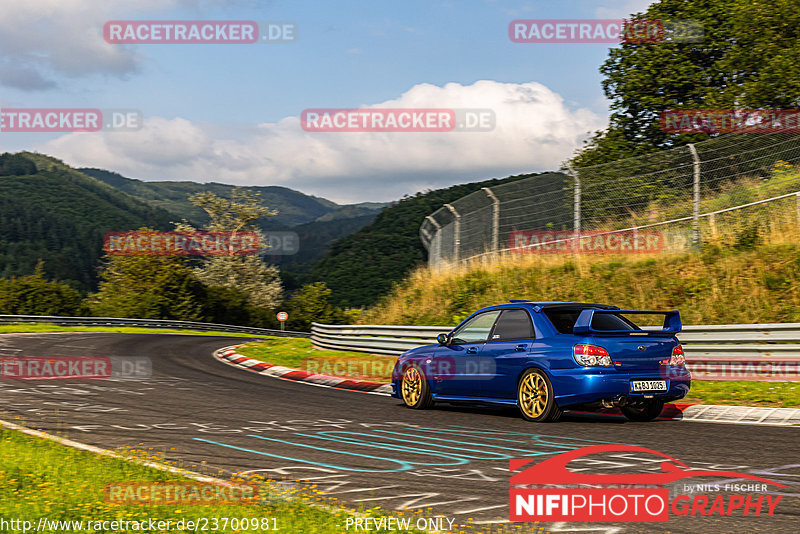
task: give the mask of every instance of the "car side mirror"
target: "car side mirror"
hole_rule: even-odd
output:
[[[449,339],[448,334],[442,333],[441,333],[437,335],[437,342],[442,345],[446,345],[449,343]]]

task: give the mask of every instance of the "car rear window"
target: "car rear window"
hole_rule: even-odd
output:
[[[503,311],[495,326],[491,341],[529,339],[534,337],[533,327],[528,312],[522,309],[508,309]]]
[[[564,334],[571,334],[576,321],[579,315],[583,309],[572,309],[555,308],[551,309],[545,309],[544,313],[559,333]],[[596,330],[603,330],[607,331],[618,330],[638,330],[637,326],[629,320],[617,314],[610,314],[604,313],[595,315],[591,326]]]

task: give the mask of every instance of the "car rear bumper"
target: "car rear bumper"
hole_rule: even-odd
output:
[[[685,397],[691,387],[691,374],[684,368],[666,368],[662,370],[634,371],[619,371],[614,369],[602,370],[571,369],[565,370],[551,370],[551,378],[556,395],[556,402],[561,407],[596,402],[621,396],[633,401],[653,398],[665,401],[673,401]],[[635,392],[631,391],[631,382],[636,380],[665,380],[667,387],[667,391],[653,391]]]

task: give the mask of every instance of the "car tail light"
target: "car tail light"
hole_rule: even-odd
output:
[[[580,365],[585,366],[601,366],[608,367],[612,366],[612,361],[606,349],[598,346],[587,344],[576,344],[573,349],[574,360]]]
[[[679,343],[678,345],[674,347],[672,353],[669,364],[671,366],[681,366],[685,364],[685,357],[684,352],[682,347]]]

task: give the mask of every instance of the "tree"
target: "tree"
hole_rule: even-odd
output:
[[[256,255],[249,256],[232,254],[206,257],[202,260],[202,264],[194,270],[195,276],[207,286],[233,288],[246,295],[249,304],[256,307],[273,308],[280,302],[282,288],[277,267],[266,265],[261,257]],[[210,220],[206,230],[221,232],[252,232],[258,234],[260,243],[264,243],[264,236],[255,224],[260,218],[274,216],[277,212],[261,205],[260,194],[238,188],[233,190],[231,199],[222,198],[211,192],[203,192],[189,196],[190,201],[208,213]],[[194,231],[192,227],[185,222],[176,228],[181,231]]]
[[[21,154],[14,154],[6,152],[0,155],[0,176],[14,176],[31,175],[37,172],[36,164]]]
[[[290,329],[309,332],[312,321],[326,324],[341,324],[345,318],[343,311],[330,303],[329,299],[331,292],[323,282],[317,282],[306,284],[287,301],[286,305],[289,316],[288,324]]]
[[[20,278],[0,279],[0,313],[4,314],[27,315],[50,315],[73,316],[80,313],[82,297],[78,291],[65,284],[45,279],[43,273],[43,262],[39,261],[34,274]]]
[[[202,266],[194,269],[194,275],[204,284],[211,287],[224,287],[238,290],[245,295],[249,304],[256,307],[273,308],[280,302],[282,288],[277,268],[266,264],[257,256],[229,256],[215,256],[204,259]]]
[[[203,301],[206,291],[180,256],[140,255],[106,256],[106,266],[101,273],[100,291],[88,299],[87,303],[93,315],[102,316],[144,318],[142,319],[202,320],[204,312]]]
[[[605,95],[612,102],[608,130],[596,133],[572,160],[574,166],[579,167],[617,160],[709,138],[709,134],[665,133],[659,127],[660,112],[670,109],[761,108],[777,107],[796,108],[800,102],[800,43],[797,31],[800,21],[796,0],[777,0],[769,3],[750,0],[660,0],[649,7],[645,13],[633,15],[635,19],[694,20],[703,24],[703,41],[695,43],[666,42],[650,43],[625,43],[611,50],[600,71],[604,76],[603,87]]]
[[[278,212],[261,205],[260,193],[236,187],[232,192],[230,199],[223,198],[210,191],[200,192],[189,196],[189,200],[195,205],[206,211],[211,220],[208,226],[208,231],[227,231],[231,232],[246,231],[255,231],[255,222],[262,218],[277,215]]]
[[[240,291],[234,288],[222,287],[205,287],[204,306],[204,320],[208,322],[227,324],[257,326],[253,321],[258,319],[253,316],[253,310],[247,301],[247,296]]]

